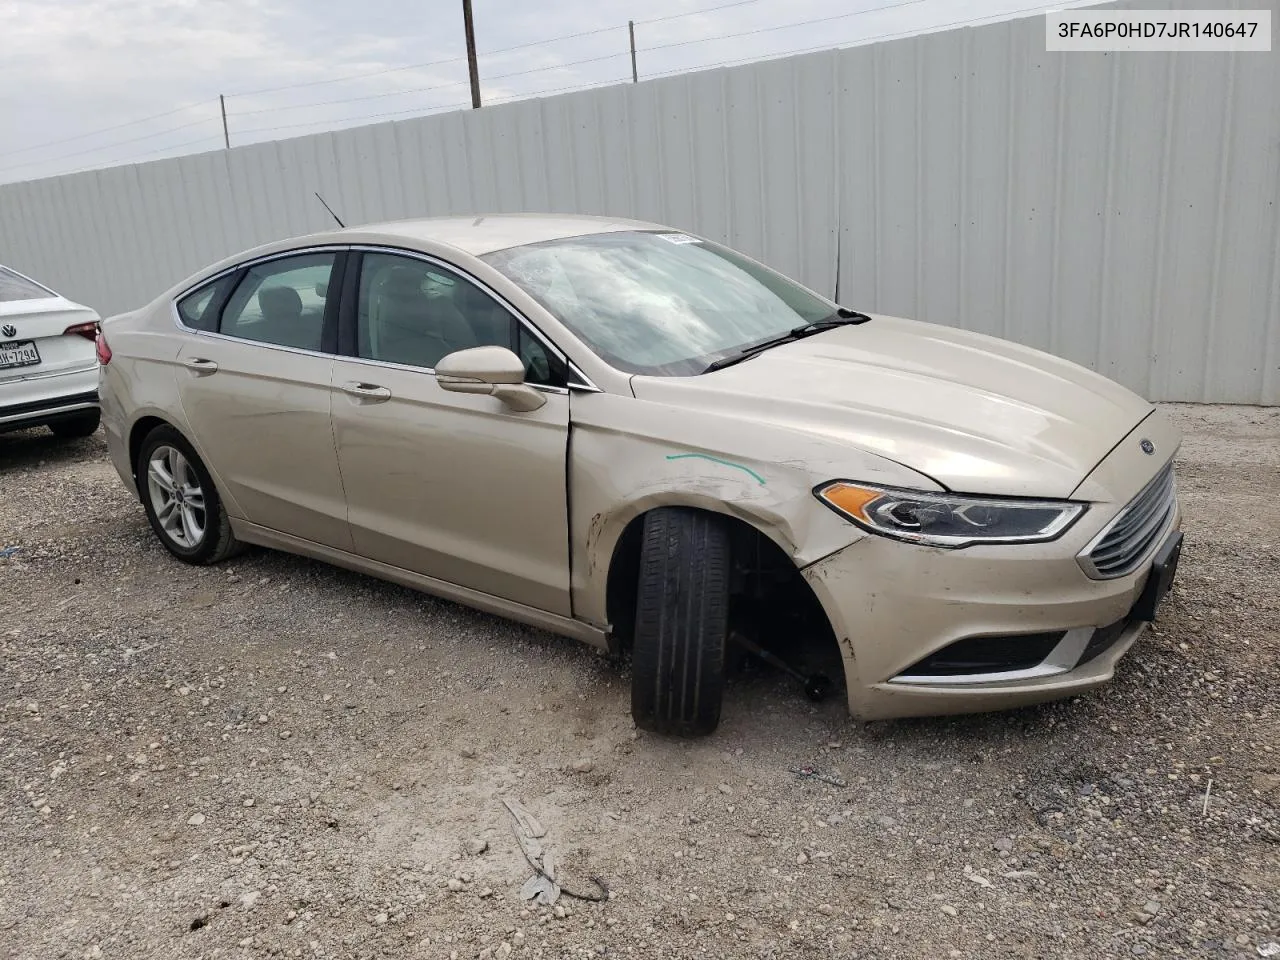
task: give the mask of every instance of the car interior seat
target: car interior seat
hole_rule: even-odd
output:
[[[304,317],[302,300],[297,290],[288,285],[262,286],[257,293],[257,297],[265,327],[269,334],[270,341],[302,349],[319,350],[321,345],[322,317]]]
[[[408,265],[395,265],[380,273],[373,286],[369,310],[370,346],[372,358],[432,368],[445,354],[478,345],[471,329],[457,309],[447,299],[428,297],[423,290],[424,273]]]

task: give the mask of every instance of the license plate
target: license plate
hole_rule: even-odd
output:
[[[1173,582],[1176,572],[1183,541],[1183,534],[1177,531],[1162,545],[1156,555],[1144,589],[1131,614],[1132,619],[1150,621],[1154,620],[1160,603],[1168,592]]]
[[[12,341],[0,343],[0,369],[39,364],[40,358],[36,345],[31,341]]]

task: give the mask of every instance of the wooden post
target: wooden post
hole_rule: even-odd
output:
[[[476,48],[471,0],[463,0],[463,10],[465,34],[472,101],[472,107],[478,109],[481,105]]]
[[[638,82],[638,78],[636,52],[635,39],[634,21],[629,20],[628,23],[630,46],[630,55],[633,83]]]

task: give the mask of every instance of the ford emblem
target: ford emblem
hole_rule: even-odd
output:
[[[1152,441],[1144,437],[1140,442],[1140,446],[1143,452],[1148,455],[1153,455],[1155,451],[1155,446]]]

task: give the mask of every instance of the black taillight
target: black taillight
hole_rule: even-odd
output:
[[[95,341],[99,331],[99,323],[95,321],[93,322],[79,323],[68,327],[64,330],[63,335],[77,335],[85,338],[91,341]]]

